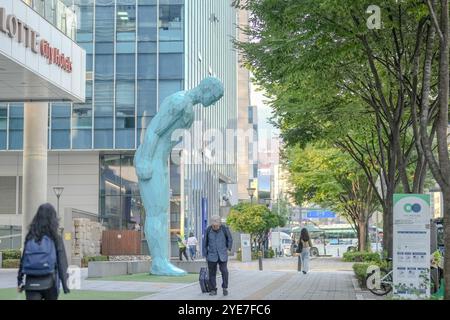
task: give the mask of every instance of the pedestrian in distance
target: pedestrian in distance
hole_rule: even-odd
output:
[[[290,249],[291,253],[291,256],[294,257],[296,252],[297,246],[295,239],[293,239],[291,245]]]
[[[206,230],[203,245],[203,256],[205,257],[208,264],[210,288],[211,289],[210,294],[212,296],[217,295],[216,277],[217,271],[217,267],[218,265],[222,276],[222,287],[224,296],[228,296],[228,285],[229,273],[227,267],[228,255],[228,251],[232,249],[232,244],[233,242],[231,234],[228,227],[221,224],[221,218],[218,216],[211,216],[211,225]]]
[[[51,204],[47,203],[39,206],[38,210],[29,227],[29,230],[25,238],[23,251],[18,272],[18,292],[25,291],[26,300],[57,300],[58,298],[61,284],[65,294],[71,293],[68,287],[68,267],[67,258],[62,237],[58,234],[59,224],[57,214],[55,209]],[[23,281],[25,275],[25,282]]]
[[[187,241],[187,245],[189,249],[189,251],[192,261],[194,261],[196,256],[198,241],[197,239],[192,232],[191,232]]]
[[[187,248],[186,247],[186,240],[182,238],[180,232],[177,232],[177,242],[179,249],[179,257],[180,261],[184,260],[182,258],[183,254],[187,261],[189,260],[186,252]]]
[[[298,244],[297,252],[299,252],[301,257],[301,269],[303,273],[304,274],[305,274],[309,271],[310,253],[310,248],[312,247],[312,243],[307,229],[303,227],[300,234],[300,238]]]

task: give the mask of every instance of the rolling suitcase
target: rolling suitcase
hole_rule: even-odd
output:
[[[205,293],[210,292],[209,279],[208,273],[208,269],[206,267],[202,267],[200,270],[199,278],[199,282],[202,293]]]

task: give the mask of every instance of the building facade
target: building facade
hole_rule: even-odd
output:
[[[252,104],[251,95],[252,87],[250,77],[250,71],[243,66],[243,58],[241,54],[239,56],[238,81],[238,131],[239,147],[237,151],[238,165],[238,201],[248,201],[250,197],[247,188],[253,188],[258,189],[257,179],[258,177],[258,127],[257,106]],[[238,37],[239,41],[244,42],[248,41],[248,37],[243,30],[249,23],[249,11],[241,10],[238,15],[238,25],[239,23]],[[255,191],[255,197],[259,196]]]
[[[129,229],[144,223],[145,213],[141,202],[133,165],[133,157],[146,129],[165,98],[176,91],[192,89],[206,76],[216,76],[224,82],[225,97],[210,109],[196,108],[196,123],[190,133],[192,139],[201,140],[200,146],[179,144],[174,152],[186,149],[179,161],[172,161],[170,166],[172,199],[170,217],[171,231],[194,232],[200,239],[205,218],[220,213],[231,204],[222,197],[236,188],[236,152],[227,152],[221,160],[213,163],[191,161],[194,154],[206,155],[208,144],[204,142],[202,134],[209,129],[223,130],[226,144],[234,143],[235,138],[225,134],[225,130],[235,130],[237,125],[237,56],[231,40],[236,36],[236,11],[227,0],[60,0],[76,14],[76,41],[86,52],[86,99],[84,103],[53,102],[49,104],[48,141],[48,201],[56,204],[56,197],[51,190],[53,185],[61,185],[65,188],[61,198],[61,209],[74,208],[97,214],[104,225],[111,229]],[[21,157],[23,134],[23,108],[22,103],[0,103],[0,184],[6,192],[0,202],[0,225],[19,226],[22,166]]]

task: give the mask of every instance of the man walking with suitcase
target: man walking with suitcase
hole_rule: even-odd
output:
[[[210,295],[217,295],[216,277],[218,264],[222,277],[223,296],[228,296],[228,277],[229,273],[227,268],[228,254],[227,250],[231,250],[232,246],[232,236],[227,226],[221,224],[221,218],[218,216],[211,216],[211,225],[206,230],[206,231],[203,243],[203,254],[206,258],[208,264],[210,287],[211,290]]]

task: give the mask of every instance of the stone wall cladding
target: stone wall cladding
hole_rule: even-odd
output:
[[[92,221],[88,219],[82,218],[73,218],[74,230],[74,240],[72,243],[72,256],[82,258],[88,256],[97,256],[101,255],[101,245],[102,233],[105,228],[98,222]]]

